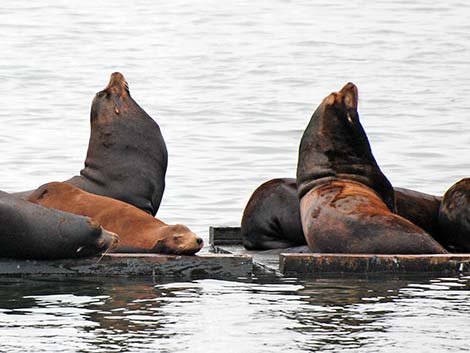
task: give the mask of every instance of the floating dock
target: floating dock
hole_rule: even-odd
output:
[[[428,272],[451,273],[470,272],[470,254],[447,254],[397,255],[361,254],[339,254],[311,253],[306,246],[294,248],[260,251],[248,251],[243,247],[239,227],[210,227],[210,242],[213,252],[218,253],[236,254],[252,256],[255,269],[270,272],[281,276],[298,277],[311,277],[331,273],[374,273],[378,272],[399,273]]]
[[[144,276],[159,279],[201,279],[205,278],[224,279],[233,279],[243,277],[251,277],[253,266],[251,257],[246,255],[220,254],[208,254],[193,256],[185,256],[150,254],[120,254],[108,254],[101,257],[96,257],[80,259],[68,259],[47,261],[33,260],[0,259],[0,276],[84,276],[117,277],[122,276],[131,277]]]
[[[70,259],[47,261],[7,259],[0,259],[0,276],[87,276],[110,277],[149,277],[155,279],[229,279],[251,278],[253,274],[257,276],[298,277],[314,277],[323,275],[343,273],[365,274],[370,273],[410,273],[421,272],[454,273],[470,272],[470,254],[406,255],[348,254],[329,254],[311,253],[307,246],[294,248],[259,251],[247,251],[242,244],[239,227],[209,227],[211,253],[203,253],[193,256],[164,255],[160,254],[128,254],[120,253],[82,259]]]

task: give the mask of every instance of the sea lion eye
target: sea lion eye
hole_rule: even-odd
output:
[[[353,121],[349,113],[347,113],[347,120],[350,121],[348,122],[352,124],[353,122]]]

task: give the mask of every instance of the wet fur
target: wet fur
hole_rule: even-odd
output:
[[[319,186],[305,195],[300,204],[303,225],[305,234],[309,234],[307,241],[310,248],[321,249],[321,252],[330,253],[371,253],[396,254],[445,253],[444,249],[424,231],[419,227],[402,217],[391,212],[377,193],[363,184],[347,180],[335,180]]]

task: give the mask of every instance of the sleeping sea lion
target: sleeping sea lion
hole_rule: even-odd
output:
[[[90,218],[51,209],[25,201],[0,190],[0,257],[28,259],[48,260],[70,258],[89,257],[103,252],[116,246],[118,238],[115,234],[103,229],[98,222]]]
[[[114,252],[145,252],[188,255],[193,255],[203,247],[203,241],[185,226],[181,224],[169,225],[157,219],[145,212],[127,203],[111,198],[89,193],[67,183],[52,182],[41,186],[27,199],[34,203],[72,213],[91,217],[100,223],[104,228],[119,234],[119,243]]]

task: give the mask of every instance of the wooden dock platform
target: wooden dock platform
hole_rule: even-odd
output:
[[[239,227],[210,227],[210,243],[214,252],[247,255],[252,256],[255,268],[269,272],[280,276],[301,277],[317,276],[322,274],[335,273],[374,273],[378,272],[399,273],[429,272],[452,273],[470,272],[470,254],[434,254],[404,255],[396,254],[390,255],[368,254],[333,254],[311,253],[306,246],[302,247],[262,251],[247,251],[242,244]]]
[[[280,271],[283,275],[301,277],[309,276],[321,273],[361,273],[384,272],[404,273],[421,272],[441,272],[445,273],[470,272],[470,254],[433,254],[411,255],[348,254],[286,254],[280,253]]]
[[[150,254],[119,254],[106,254],[102,258],[98,257],[79,259],[68,259],[48,261],[7,259],[0,259],[0,276],[49,276],[53,275],[64,276],[89,276],[112,277],[125,276],[129,277],[146,276],[158,279],[201,279],[205,278],[220,279],[233,279],[243,277],[251,277],[253,266],[251,257],[247,255],[221,254],[206,254],[194,256],[185,256]]]

